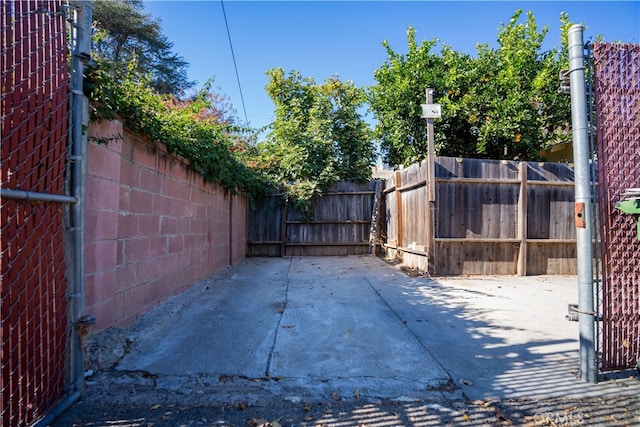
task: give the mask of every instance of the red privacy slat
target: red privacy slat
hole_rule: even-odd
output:
[[[0,339],[2,343],[0,402],[0,427],[32,425],[65,395],[67,322],[66,307],[65,255],[63,237],[62,205],[54,203],[33,204],[7,199],[1,199],[0,231],[2,236],[2,264],[0,282],[0,293],[2,312]],[[7,0],[0,3],[2,26],[2,69],[0,98],[2,121],[2,188],[62,194],[66,159],[68,91],[66,25],[64,15],[42,12],[43,7],[53,12],[61,11],[64,1]]]
[[[636,220],[615,208],[615,203],[623,199],[623,193],[627,188],[640,188],[640,45],[596,43],[594,47],[594,78],[598,155],[599,208],[602,260],[602,370],[608,371],[635,367],[640,351],[640,302],[639,298],[640,274],[640,242],[637,235]]]

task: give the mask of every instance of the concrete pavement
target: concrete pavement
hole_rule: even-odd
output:
[[[434,393],[477,399],[616,396],[621,394],[638,395],[640,384],[634,370],[602,377],[599,384],[585,384],[576,378],[578,367],[578,324],[564,319],[568,304],[577,302],[576,278],[551,276],[438,278],[410,277],[375,257],[254,258],[246,260],[149,312],[129,332],[132,348],[115,368],[122,372],[144,372],[153,377],[156,389],[177,390],[194,385],[193,377],[200,378],[200,389],[250,398],[249,393],[267,392],[294,399],[304,396],[409,400],[433,397]]]

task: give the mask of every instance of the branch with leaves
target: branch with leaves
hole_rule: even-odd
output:
[[[272,125],[272,130],[258,146],[257,168],[274,184],[282,188],[289,200],[304,208],[312,197],[320,193],[334,183],[341,180],[365,182],[371,177],[371,167],[375,158],[370,129],[360,113],[365,101],[365,93],[349,81],[343,82],[334,75],[318,85],[312,78],[303,78],[299,72],[291,71],[287,76],[282,68],[267,71],[269,79],[266,89],[275,105],[275,120]]]
[[[386,161],[393,166],[416,162],[426,157],[426,123],[420,117],[420,103],[424,101],[424,92],[427,87],[435,89],[434,102],[442,104],[442,119],[436,123],[435,148],[438,155],[501,159],[538,160],[540,151],[555,143],[570,140],[570,99],[557,91],[559,71],[568,66],[567,44],[564,40],[560,49],[543,50],[542,46],[549,28],[539,29],[531,12],[527,13],[525,21],[521,22],[522,10],[517,10],[508,23],[501,26],[498,33],[498,48],[491,48],[486,44],[478,44],[475,56],[454,51],[451,47],[444,45],[439,55],[432,52],[438,40],[417,42],[414,28],[408,28],[408,54],[400,54],[392,50],[387,41],[383,42],[388,58],[374,74],[377,84],[369,88],[369,102],[378,122],[375,132],[384,151]],[[563,38],[571,24],[564,12],[559,18]]]

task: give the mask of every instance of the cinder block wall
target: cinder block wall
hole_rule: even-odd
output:
[[[246,228],[247,198],[243,196],[232,196],[217,184],[205,183],[201,176],[187,168],[186,160],[167,153],[163,146],[147,141],[123,128],[122,123],[116,121],[93,124],[89,127],[90,141],[87,148],[86,217],[85,238],[86,273],[85,280],[85,313],[96,316],[95,332],[114,326],[127,327],[139,316],[160,303],[168,297],[182,292],[197,282],[244,257],[246,250]],[[105,145],[92,142],[93,138],[107,137],[122,135],[122,140],[112,141]]]

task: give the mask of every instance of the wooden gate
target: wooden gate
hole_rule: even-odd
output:
[[[381,192],[381,184],[378,180],[365,183],[339,182],[320,196],[312,199],[311,215],[306,215],[301,211],[290,206],[285,202],[282,194],[273,194],[257,202],[249,213],[248,236],[248,256],[325,256],[366,254],[370,252],[370,243],[371,225],[376,189]]]

